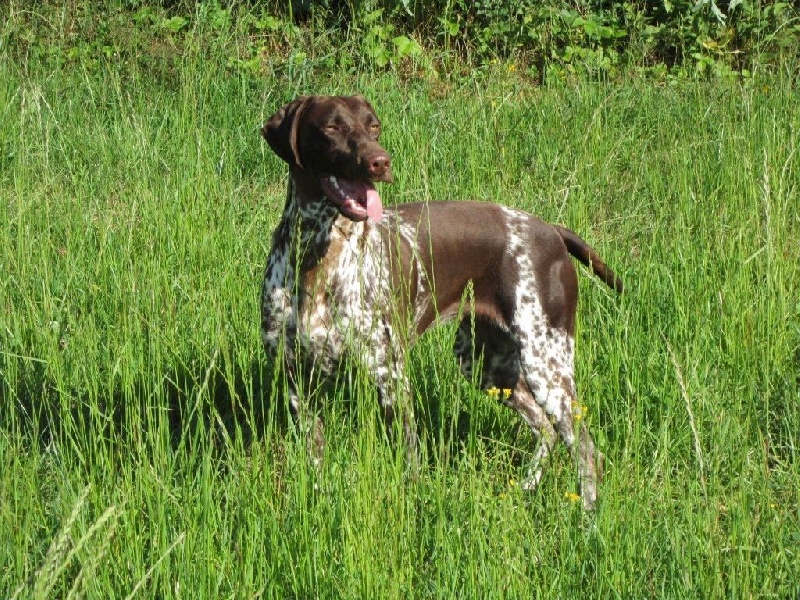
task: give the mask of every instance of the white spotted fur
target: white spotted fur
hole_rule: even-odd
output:
[[[400,340],[386,315],[394,306],[388,264],[381,242],[380,227],[390,227],[418,256],[419,250],[415,227],[402,221],[396,212],[386,209],[382,225],[350,221],[323,199],[302,211],[290,184],[290,198],[277,233],[291,234],[275,237],[265,273],[262,298],[262,331],[265,347],[274,357],[282,345],[287,366],[299,361],[315,375],[330,376],[347,355],[371,373],[378,388],[381,402],[389,415],[398,400],[410,400],[410,385],[405,372],[405,350],[408,340]],[[574,341],[567,332],[547,325],[529,247],[531,215],[504,207],[507,253],[515,259],[519,271],[513,320],[506,325],[497,324],[496,337],[509,339],[507,349],[483,358],[483,385],[489,388],[502,371],[517,367],[521,378],[503,402],[517,411],[541,440],[530,475],[522,486],[531,490],[541,479],[542,469],[558,434],[577,453],[584,505],[591,509],[596,501],[597,472],[594,459],[595,448],[587,431],[576,448],[572,412],[576,400],[573,369]],[[297,281],[298,249],[322,245],[330,248],[314,281]],[[417,325],[432,301],[429,279],[417,263],[417,301],[409,318]],[[466,377],[472,376],[474,354],[468,328],[459,327],[454,349]],[[407,437],[415,438],[410,402],[402,407]],[[301,408],[297,390],[293,388],[291,402],[294,412]]]

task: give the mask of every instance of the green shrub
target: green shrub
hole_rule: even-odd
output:
[[[540,80],[548,73],[609,77],[630,69],[749,74],[757,65],[766,68],[794,62],[800,50],[800,17],[794,4],[788,2],[748,0],[630,0],[622,3],[596,0],[397,0],[187,1],[112,0],[62,3],[45,0],[37,11],[22,10],[14,3],[0,5],[2,45],[18,59],[44,58],[58,65],[75,60],[87,65],[104,59],[136,61],[167,76],[174,70],[174,62],[191,51],[224,47],[231,65],[257,76],[266,70],[313,64],[350,70],[433,64],[479,66],[498,60],[512,61]]]

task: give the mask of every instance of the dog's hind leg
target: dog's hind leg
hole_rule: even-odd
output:
[[[538,447],[535,453],[532,465],[525,480],[521,482],[521,487],[526,490],[534,490],[540,481],[551,451],[557,440],[557,434],[543,409],[536,401],[529,389],[524,377],[520,377],[508,398],[503,392],[502,402],[507,406],[515,410],[529,426],[539,443]]]
[[[585,508],[593,511],[597,497],[597,487],[601,473],[598,464],[602,466],[602,455],[598,452],[587,428],[579,427],[578,438],[576,438],[574,412],[580,410],[575,390],[573,371],[574,352],[572,338],[564,332],[553,328],[548,328],[544,334],[545,340],[531,340],[524,343],[521,352],[521,366],[526,382],[536,401],[552,421],[560,437],[570,449],[577,463],[581,497]]]
[[[520,371],[520,353],[518,341],[507,329],[487,319],[467,316],[461,322],[456,334],[454,350],[464,376],[471,380],[477,376],[477,383],[484,390],[496,388],[496,397],[505,405],[515,410],[528,425],[539,442],[529,474],[521,485],[525,490],[533,490],[539,482],[550,453],[557,440],[557,435],[544,410],[536,401]],[[475,366],[480,366],[480,373],[474,373]]]

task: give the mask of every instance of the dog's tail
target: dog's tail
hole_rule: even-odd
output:
[[[591,268],[594,273],[601,279],[612,289],[619,293],[623,293],[623,284],[620,278],[604,263],[595,250],[573,231],[562,226],[555,225],[553,226],[561,237],[569,253],[585,265]]]

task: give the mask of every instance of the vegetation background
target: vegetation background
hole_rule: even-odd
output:
[[[409,597],[800,597],[800,180],[798,95],[800,18],[792,2],[708,1],[643,2],[447,0],[248,2],[8,1],[0,4],[0,466],[0,598]],[[355,93],[370,97],[385,125],[383,141],[394,157],[396,182],[380,190],[386,203],[473,197],[517,206],[579,231],[624,279],[627,293],[616,299],[582,269],[577,372],[584,420],[608,458],[599,509],[588,515],[576,504],[574,465],[562,448],[533,495],[518,488],[535,449],[530,434],[516,416],[463,381],[450,354],[454,331],[447,325],[424,337],[410,366],[421,423],[424,467],[418,481],[407,478],[403,453],[387,441],[369,385],[359,377],[324,398],[329,453],[320,478],[287,418],[280,381],[260,346],[258,304],[260,277],[283,200],[286,170],[258,137],[259,123],[299,93]]]

